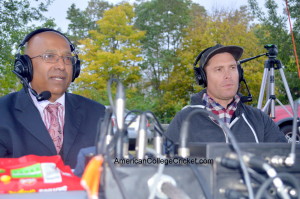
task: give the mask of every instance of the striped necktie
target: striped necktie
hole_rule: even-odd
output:
[[[62,147],[63,139],[63,132],[60,124],[59,121],[58,113],[58,109],[61,104],[60,103],[56,103],[54,104],[49,104],[46,108],[46,109],[49,113],[50,117],[50,125],[48,131],[54,143],[58,155]]]

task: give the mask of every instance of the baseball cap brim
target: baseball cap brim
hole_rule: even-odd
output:
[[[212,47],[206,51],[203,55],[200,60],[200,66],[203,68],[214,55],[221,53],[227,52],[231,54],[235,59],[237,61],[240,59],[243,53],[243,48],[238,46],[233,45],[227,46],[225,46],[218,44],[217,45]]]

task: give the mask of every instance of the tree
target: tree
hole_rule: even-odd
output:
[[[146,31],[146,37],[143,41],[143,51],[146,57],[145,61],[141,65],[148,78],[148,85],[152,90],[152,94],[160,96],[161,92],[160,85],[163,80],[169,77],[171,71],[175,63],[178,61],[176,55],[176,50],[180,44],[184,33],[182,30],[187,26],[190,20],[190,14],[189,16],[191,1],[187,0],[171,0],[167,1],[161,0],[153,0],[151,1],[143,2],[136,6],[137,18],[135,24],[139,29]]]
[[[90,37],[80,41],[82,47],[83,54],[81,58],[83,61],[84,67],[80,76],[76,81],[78,88],[77,92],[95,100],[100,101],[103,103],[108,103],[106,88],[107,83],[110,78],[117,78],[121,80],[127,89],[128,99],[132,99],[131,94],[139,91],[138,84],[141,79],[139,63],[142,59],[141,54],[140,41],[144,36],[145,33],[134,28],[133,24],[133,20],[135,16],[132,5],[125,3],[112,8],[104,12],[103,18],[97,21],[97,29],[89,31]]]
[[[293,31],[295,39],[295,42],[297,53],[298,60],[300,57],[300,9],[299,11],[300,4],[300,0],[289,0],[288,2],[290,14],[293,21]],[[299,70],[298,73],[296,71],[300,69],[295,67],[290,67],[289,74],[287,74],[287,78],[291,88],[291,92],[294,99],[300,98],[300,91],[299,87],[300,83]],[[290,66],[296,66],[296,58],[295,56],[291,56],[291,62]]]
[[[278,49],[278,54],[276,58],[281,61],[282,65],[285,66],[284,71],[285,73],[289,73],[287,80],[298,79],[295,72],[297,71],[295,62],[295,58],[293,55],[293,47],[291,37],[286,26],[288,20],[286,15],[280,15],[277,10],[278,10],[278,6],[274,0],[265,0],[265,6],[267,10],[267,14],[264,14],[259,7],[256,0],[248,0],[252,13],[261,23],[255,27],[255,32],[260,41],[260,45],[263,46],[267,44],[275,44]],[[278,85],[279,85],[276,89],[276,96],[284,103],[288,103],[286,92],[282,83],[281,77],[279,75],[275,77],[280,80]],[[292,93],[294,99],[298,97],[296,93],[299,93],[299,86],[297,83],[296,85],[290,81],[288,81],[289,86]],[[291,6],[291,16],[296,16],[296,23],[299,16],[295,15],[298,11],[298,6],[296,10],[297,0],[293,0],[289,2]],[[296,36],[300,34],[296,32]]]
[[[73,4],[69,7],[67,13],[67,17],[71,22],[68,26],[68,34],[69,34],[72,41],[76,44],[77,44],[80,39],[85,39],[88,35],[89,30],[97,29],[96,28],[97,26],[96,21],[97,21],[102,18],[104,11],[112,7],[113,6],[106,1],[102,0],[89,0],[87,8],[83,11],[82,11]]]
[[[144,85],[148,101],[153,102],[149,108],[160,118],[165,118],[167,113],[164,107],[166,102],[162,98],[164,94],[165,90],[162,86],[162,81],[168,81],[175,64],[179,61],[179,57],[177,57],[176,52],[181,44],[183,37],[185,33],[184,30],[190,22],[192,17],[191,12],[192,4],[190,0],[171,0],[167,1],[161,0],[150,0],[136,5],[137,20],[136,18],[135,26],[142,30],[146,31],[146,38],[142,41],[143,47],[143,52],[145,59],[141,65],[144,75],[145,84]]]
[[[52,0],[37,0],[35,4],[33,4],[28,0],[0,0],[0,27],[1,31],[0,38],[0,47],[1,51],[0,56],[0,95],[4,95],[16,90],[17,89],[15,85],[17,81],[17,79],[11,71],[13,67],[14,61],[14,55],[16,52],[17,46],[25,35],[37,26],[30,24],[34,21],[46,22],[42,25],[49,26],[55,25],[54,24],[52,19],[47,19],[41,14],[46,11],[47,11],[47,7],[52,3]]]

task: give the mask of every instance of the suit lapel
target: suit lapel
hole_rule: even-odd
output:
[[[65,115],[64,134],[63,153],[63,157],[67,157],[71,147],[74,143],[78,133],[79,133],[79,127],[82,120],[82,115],[80,111],[79,110],[80,105],[76,98],[72,97],[70,93],[66,93],[65,98]]]
[[[15,107],[15,114],[18,121],[24,126],[26,130],[30,133],[43,144],[44,144],[46,148],[48,148],[51,153],[56,154],[56,150],[53,142],[43,122],[39,112],[29,95],[27,93],[26,94],[24,89],[22,89],[18,94]]]

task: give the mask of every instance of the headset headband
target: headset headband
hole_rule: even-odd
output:
[[[212,47],[207,47],[209,48],[204,49],[197,57],[194,63],[194,66],[196,66],[199,61],[204,53]]]
[[[58,33],[59,34],[63,36],[68,42],[70,46],[71,52],[75,51],[75,47],[71,42],[65,35],[58,31],[53,29],[47,28],[41,28],[39,29],[38,29],[28,34],[22,41],[19,45],[18,48],[19,46],[19,48],[24,46],[26,42],[27,42],[35,35],[40,33],[49,31]]]

